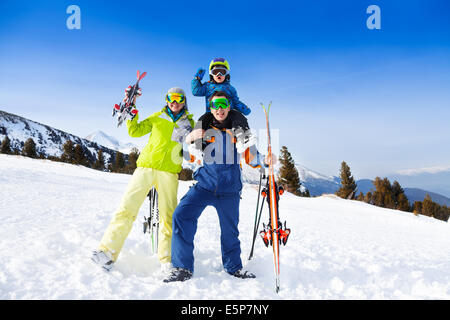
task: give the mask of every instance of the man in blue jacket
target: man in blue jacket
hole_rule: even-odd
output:
[[[181,200],[173,214],[172,257],[172,268],[171,272],[164,282],[183,281],[191,279],[194,269],[194,238],[197,228],[198,219],[206,206],[212,206],[216,208],[219,219],[221,234],[221,248],[223,265],[226,272],[238,278],[255,278],[254,274],[243,270],[242,262],[240,256],[241,252],[238,227],[240,195],[242,187],[240,160],[241,155],[237,152],[235,144],[236,139],[231,129],[231,120],[233,112],[239,112],[230,110],[230,104],[227,95],[223,92],[215,92],[210,99],[210,108],[214,118],[208,130],[201,129],[201,124],[185,138],[188,144],[199,139],[203,139],[203,164],[194,172],[194,179],[198,181],[186,194]],[[243,155],[247,163],[252,167],[262,169],[260,157],[255,145],[246,149]]]

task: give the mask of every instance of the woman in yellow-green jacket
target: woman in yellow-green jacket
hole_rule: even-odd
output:
[[[170,267],[171,255],[172,215],[177,205],[178,174],[182,168],[182,144],[186,135],[191,131],[194,126],[193,115],[188,113],[185,92],[179,88],[171,88],[166,95],[167,105],[160,111],[155,113],[143,121],[138,122],[138,115],[132,120],[127,121],[128,132],[131,137],[140,137],[150,133],[149,141],[142,151],[137,161],[137,167],[134,172],[119,206],[104,234],[97,251],[93,253],[92,260],[101,265],[105,270],[110,270],[117,258],[137,216],[138,212],[150,189],[154,186],[158,193],[158,205],[160,220],[158,252],[158,258],[163,266]]]

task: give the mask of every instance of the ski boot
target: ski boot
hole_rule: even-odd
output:
[[[238,278],[245,279],[252,279],[257,277],[252,273],[248,271],[243,271],[245,270],[241,269],[233,273],[228,273],[231,275]]]
[[[162,281],[166,283],[180,281],[182,282],[188,280],[192,278],[192,272],[189,270],[182,268],[172,268],[170,274]]]
[[[104,252],[105,251],[93,251],[93,256],[92,254],[91,260],[95,262],[97,264],[101,266],[104,270],[109,271],[113,268],[114,262],[109,254]]]

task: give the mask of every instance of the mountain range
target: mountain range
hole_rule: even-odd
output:
[[[119,141],[115,138],[99,130],[92,133],[85,137],[85,139],[103,146],[113,150],[119,151],[122,153],[129,154],[133,148],[135,148],[139,149],[137,146],[131,143],[124,143]]]
[[[17,115],[5,112],[0,110],[0,142],[7,136],[10,140],[10,145],[13,150],[21,150],[26,140],[32,138],[36,145],[36,152],[46,157],[50,156],[59,157],[63,154],[63,146],[66,141],[71,140],[74,144],[78,144],[83,147],[86,156],[90,161],[94,161],[97,157],[98,151],[102,149],[106,164],[114,159],[117,151],[113,149],[63,131],[25,118]]]
[[[450,198],[444,196],[440,194],[434,192],[428,191],[418,188],[402,187],[406,196],[412,205],[415,201],[423,201],[427,194],[430,195],[431,199],[435,202],[441,205],[450,206]],[[357,195],[360,191],[364,194],[370,191],[373,192],[375,189],[375,187],[372,180],[368,179],[362,179],[357,181],[358,190]],[[395,180],[390,179],[391,183]]]

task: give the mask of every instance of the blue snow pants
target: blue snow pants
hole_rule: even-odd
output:
[[[197,230],[197,223],[201,214],[208,205],[215,207],[217,211],[219,219],[221,234],[220,238],[221,244],[222,261],[225,271],[232,274],[242,268],[242,262],[240,256],[241,252],[238,227],[239,217],[239,207],[240,197],[239,193],[223,195],[217,195],[212,192],[202,188],[197,184],[192,187],[180,201],[173,214],[172,253],[172,261],[173,267],[178,267],[194,271],[194,237]]]

